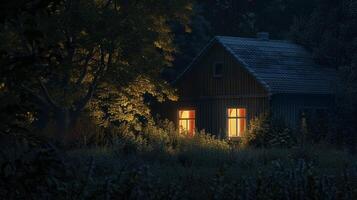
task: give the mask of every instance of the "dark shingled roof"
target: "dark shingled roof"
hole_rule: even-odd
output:
[[[283,93],[321,94],[330,94],[334,93],[334,86],[336,75],[336,70],[318,65],[314,62],[311,54],[301,46],[288,41],[276,40],[263,40],[255,38],[247,38],[220,36],[216,36],[210,43],[192,63],[183,73],[189,69],[196,61],[213,43],[218,42],[223,45],[225,49],[233,55],[237,60],[240,63],[272,94]]]
[[[267,85],[271,93],[299,93],[328,94],[333,93],[333,85],[336,73],[333,69],[317,65],[313,60],[312,55],[302,47],[291,42],[278,40],[268,40],[264,41],[259,39],[234,37],[216,36],[217,40],[230,52],[254,75],[263,83]]]

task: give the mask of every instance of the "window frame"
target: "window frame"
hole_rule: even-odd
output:
[[[224,63],[222,62],[215,62],[213,65],[213,77],[216,78],[221,78],[223,77],[223,73]],[[221,65],[221,74],[217,74],[216,71],[218,70],[216,70],[218,65]]]
[[[239,107],[227,107],[226,110],[226,124],[227,128],[226,129],[228,138],[230,139],[239,138],[243,137],[242,134],[239,134],[238,123],[239,119],[245,119],[244,133],[247,129],[248,127],[248,109],[245,107],[241,107],[237,106]],[[235,135],[237,136],[230,136],[229,124],[229,120],[231,119],[235,119],[236,123],[236,131],[237,131]],[[230,117],[229,114],[229,110],[231,109],[235,109],[237,114],[237,116],[233,117]],[[238,117],[238,111],[240,109],[244,109],[245,111],[245,116],[243,117]]]
[[[195,134],[196,127],[196,123],[197,109],[193,107],[185,107],[177,109],[177,118],[178,130],[179,134],[183,134],[185,132],[180,132],[180,121],[184,119],[186,126],[188,122],[189,123],[190,120],[193,120],[194,124],[194,128],[195,127],[193,131],[192,136]],[[194,116],[196,117],[192,118],[188,117],[189,118],[181,118],[180,115],[180,111],[194,111],[195,115]],[[192,133],[189,133],[187,130],[188,134],[190,134]]]

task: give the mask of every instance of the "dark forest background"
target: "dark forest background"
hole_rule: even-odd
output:
[[[357,0],[87,0],[13,0],[0,2],[0,199],[85,199],[89,198],[124,199],[176,199],[199,198],[193,194],[203,193],[210,199],[240,198],[249,199],[277,198],[285,195],[292,199],[297,199],[299,195],[313,199],[352,199],[357,196],[355,188],[356,169],[351,160],[355,161],[357,122]],[[194,139],[178,135],[172,123],[153,114],[150,107],[158,102],[174,101],[178,98],[170,83],[215,35],[246,37],[255,37],[258,32],[269,32],[271,39],[290,40],[302,45],[312,52],[315,61],[323,66],[336,69],[339,79],[337,83],[336,107],[331,110],[329,130],[317,142],[310,132],[310,149],[289,136],[285,130],[276,138],[270,139],[273,124],[264,120],[256,122],[259,126],[254,134],[262,134],[263,142],[258,149],[255,141],[244,150],[227,141],[219,140],[206,133],[197,134]],[[302,127],[301,133],[309,135],[307,127]],[[269,145],[270,140],[279,141],[277,146]],[[284,191],[274,186],[285,186]],[[158,181],[155,177],[162,177],[162,182]]]
[[[256,0],[156,1],[127,1],[123,0],[86,2],[79,1],[45,0],[32,1],[16,0],[1,3],[1,87],[2,131],[8,132],[15,122],[26,119],[31,121],[29,126],[41,131],[51,127],[56,137],[62,137],[73,129],[80,119],[91,120],[99,127],[122,125],[134,130],[152,119],[149,104],[154,101],[176,100],[175,92],[168,84],[179,72],[183,70],[206,43],[216,35],[255,37],[257,32],[269,32],[272,39],[292,40],[304,46],[311,51],[316,61],[323,66],[337,68],[340,78],[336,100],[338,107],[334,112],[336,124],[333,130],[341,143],[355,141],[353,133],[356,129],[356,64],[357,6],[355,1],[347,0]]]

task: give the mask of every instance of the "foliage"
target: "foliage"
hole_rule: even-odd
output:
[[[52,189],[60,183],[64,181],[70,181],[67,176],[67,167],[63,162],[59,153],[56,148],[49,144],[39,142],[39,140],[35,138],[30,139],[28,136],[27,139],[20,137],[16,137],[9,135],[0,134],[2,143],[0,164],[1,168],[0,174],[1,178],[0,185],[1,190],[0,199],[45,199],[49,197],[55,197],[60,194],[60,191],[53,192]]]
[[[27,110],[31,110],[31,105],[23,101],[23,97],[17,94],[10,91],[6,88],[4,84],[0,84],[0,133],[3,134],[20,133],[24,133],[29,128],[29,124],[33,122],[34,120],[32,113]]]
[[[245,147],[247,145],[249,146],[260,147],[291,147],[294,141],[293,138],[292,131],[285,125],[283,120],[276,119],[268,115],[264,114],[260,116],[255,118],[250,121],[249,127],[242,139],[242,143]]]
[[[353,150],[357,141],[354,133],[356,129],[355,125],[357,124],[354,117],[357,109],[356,102],[357,97],[356,88],[357,78],[356,74],[357,54],[357,47],[356,43],[357,39],[357,26],[356,9],[357,1],[353,0],[334,1],[336,0],[328,1],[320,0],[317,7],[311,15],[296,18],[295,22],[291,28],[291,35],[294,40],[311,50],[316,61],[325,66],[337,69],[338,77],[338,83],[336,84],[337,94],[336,102],[338,102],[337,109],[333,110],[335,122],[336,122],[332,132],[336,133],[331,136],[330,140],[336,143],[345,144],[349,144]]]
[[[267,135],[269,134],[270,126],[267,115],[262,115],[259,117],[257,117],[250,120],[249,128],[242,139],[243,144],[246,145],[250,145],[258,147],[262,147],[266,145]]]
[[[155,1],[103,0],[13,0],[0,3],[0,115],[0,199],[224,199],[357,199],[357,165],[355,156],[331,146],[313,146],[304,143],[305,148],[288,148],[295,142],[291,132],[280,120],[265,116],[251,120],[250,127],[243,141],[245,148],[234,148],[226,141],[218,139],[208,133],[200,132],[191,137],[179,133],[171,122],[154,120],[150,108],[150,103],[155,100],[176,99],[175,93],[160,77],[163,68],[174,64],[184,66],[214,34],[238,36],[252,36],[258,31],[270,31],[274,38],[284,38],[293,19],[297,16],[291,32],[294,39],[312,50],[317,60],[338,67],[341,75],[340,107],[337,113],[339,118],[332,141],[337,141],[338,134],[347,143],[354,144],[356,105],[356,33],[355,0],[345,1],[276,0],[272,1],[258,0],[243,1],[211,0],[192,2],[188,0]],[[34,127],[40,128],[46,136],[57,133],[61,135],[68,145],[66,151],[38,133]],[[309,129],[306,120],[303,133],[314,135],[314,130]]]
[[[136,131],[141,131],[144,125],[148,122],[153,123],[153,120],[150,106],[147,99],[155,97],[157,101],[162,102],[167,99],[176,100],[176,96],[166,83],[158,83],[155,80],[148,77],[139,76],[129,84],[131,85],[120,88],[108,85],[107,87],[100,88],[96,96],[96,100],[93,100],[90,104],[91,116],[98,125],[102,127],[107,127],[114,124],[118,125],[122,123]]]
[[[40,123],[47,124],[52,120],[57,128],[59,139],[64,137],[84,112],[93,112],[96,116],[100,115],[97,109],[89,109],[95,107],[101,109],[101,118],[112,119],[122,122],[130,121],[141,116],[146,117],[148,112],[143,97],[147,93],[153,98],[163,99],[172,97],[172,93],[167,84],[159,79],[161,68],[172,64],[172,55],[176,50],[170,25],[171,21],[185,25],[189,22],[192,7],[189,1],[106,1],[102,0],[96,1],[64,0],[62,1],[50,1],[34,10],[21,10],[3,21],[0,28],[0,37],[3,41],[0,46],[1,56],[1,84],[5,84],[8,89],[17,93],[29,95],[28,101],[37,106],[34,112]],[[37,6],[36,2],[26,2],[27,6]],[[3,4],[9,8],[13,8],[13,4]],[[19,0],[13,3],[23,2]],[[125,116],[121,117],[124,112]]]
[[[176,24],[173,28],[175,35],[174,41],[178,46],[178,50],[175,54],[174,68],[166,68],[163,74],[165,78],[171,81],[176,78],[175,70],[179,71],[186,67],[202,49],[213,37],[211,23],[207,19],[205,13],[206,6],[205,8],[204,4],[208,2],[202,2],[195,1],[193,8],[193,13],[192,18],[190,22],[190,31],[186,31],[182,26]]]
[[[306,0],[302,0],[298,1],[294,0],[286,0],[282,1],[278,0],[269,1],[261,0],[252,0],[248,1],[244,0],[229,1],[225,0],[207,0],[203,1],[198,1],[205,9],[203,15],[211,24],[213,33],[216,35],[249,36],[255,36],[255,33],[259,31],[267,31],[271,33],[273,37],[281,38],[285,37],[293,20],[295,15],[307,15],[311,13],[316,4],[316,1]],[[223,21],[219,19],[226,19]]]
[[[196,148],[203,150],[207,147],[220,155],[231,155],[226,157],[214,157],[207,153],[197,154],[191,162],[182,160],[181,154],[169,156],[162,160],[154,151],[153,156],[138,153],[132,154],[126,154],[108,149],[95,148],[86,150],[82,149],[65,153],[45,141],[38,141],[33,145],[27,145],[23,141],[2,137],[1,141],[9,146],[1,149],[0,194],[2,199],[104,199],[238,199],[305,199],[309,198],[318,199],[355,199],[357,194],[355,181],[357,177],[356,164],[356,158],[344,152],[337,151],[330,147],[316,147],[306,148],[305,154],[310,157],[302,157],[295,149],[242,149],[238,151],[227,151],[223,148],[212,148],[210,144],[219,142],[207,136],[201,135],[196,140],[208,140],[205,145],[195,147],[191,144],[190,148]],[[204,162],[195,162],[203,157]]]
[[[218,35],[222,35],[244,37],[256,37],[256,32],[265,31],[270,33],[271,38],[278,39],[289,39],[289,32],[291,25],[296,17],[304,17],[310,15],[317,5],[317,0],[273,0],[269,1],[263,0],[196,0],[193,9],[193,14],[190,28],[191,32],[186,32],[179,26],[174,27],[175,37],[175,41],[178,45],[180,50],[176,55],[176,59],[174,63],[176,71],[182,71],[212,37]],[[167,70],[164,75],[168,80],[172,80],[176,76],[173,71]]]
[[[230,148],[227,142],[217,139],[213,136],[202,131],[197,133],[192,137],[188,135],[179,134],[173,123],[166,120],[160,122],[157,125],[149,124],[143,129],[143,131],[136,134],[131,132],[125,134],[121,133],[118,138],[119,144],[118,146],[113,146],[123,150],[120,151],[128,152],[128,149],[132,149],[131,152],[164,154],[169,154],[172,156],[176,156],[180,159],[185,159],[196,160],[202,155],[208,156],[208,155],[212,154],[212,156],[219,156],[219,152],[229,152]]]

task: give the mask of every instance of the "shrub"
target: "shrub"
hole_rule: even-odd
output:
[[[149,148],[151,148],[147,150],[161,151],[165,151],[170,148],[172,148],[172,143],[170,142],[174,141],[169,137],[173,134],[169,135],[171,134],[165,129],[161,127],[152,125],[147,125],[143,130],[137,137],[140,137],[147,142]]]
[[[292,131],[291,130],[285,123],[283,119],[275,118],[273,118],[270,122],[270,131],[271,133],[268,142],[271,147],[290,147],[295,143]]]
[[[249,127],[242,139],[242,146],[267,147],[290,147],[293,143],[292,132],[285,124],[283,120],[276,119],[276,118],[272,119],[270,115],[264,114],[260,116],[255,118],[250,121]]]
[[[184,136],[180,137],[179,144],[178,148],[176,152],[176,157],[177,155],[179,161],[184,165],[190,164],[194,162],[197,164],[207,165],[216,164],[215,162],[224,162],[228,160],[230,155],[231,149],[230,145],[226,141],[217,139],[216,137],[202,131],[197,133],[192,137],[188,136]]]
[[[172,155],[189,154],[193,156],[193,154],[204,156],[228,152],[230,148],[229,144],[225,141],[217,139],[216,137],[202,131],[195,133],[193,137],[188,135],[180,134],[172,122],[166,120],[160,121],[156,124],[147,124],[140,132],[122,131],[117,128],[112,128],[111,131],[116,132],[111,134],[116,136],[115,148],[126,153],[142,152],[143,153],[164,153]]]
[[[250,121],[249,127],[244,136],[242,139],[243,146],[244,145],[259,147],[263,147],[267,145],[267,140],[270,129],[270,125],[269,120],[267,115],[261,115],[261,116],[254,118]]]

